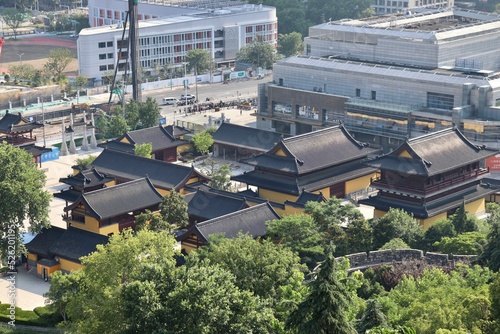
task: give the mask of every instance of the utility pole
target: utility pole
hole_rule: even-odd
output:
[[[130,25],[129,32],[129,38],[131,66],[132,77],[133,99],[138,103],[142,102],[141,89],[140,85],[141,79],[139,68],[139,49],[138,16],[138,0],[129,0]]]

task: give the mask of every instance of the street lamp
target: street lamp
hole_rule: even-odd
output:
[[[22,66],[22,55],[23,57],[24,53],[19,53],[21,54],[16,54],[19,56],[20,60],[20,66]]]
[[[186,71],[186,67],[187,63],[185,62],[183,62],[184,68],[184,78],[185,94],[185,107],[187,111],[187,102],[188,104],[187,99],[188,101],[187,94],[187,85],[186,78],[187,74]]]

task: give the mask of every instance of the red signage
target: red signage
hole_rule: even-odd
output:
[[[498,171],[500,171],[500,154],[497,154],[493,156],[486,159],[486,167],[488,167],[491,172]]]

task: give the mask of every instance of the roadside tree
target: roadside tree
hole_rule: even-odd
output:
[[[196,92],[196,100],[198,100],[198,89],[197,82],[198,82],[197,78],[198,74],[202,73],[212,68],[213,64],[213,60],[211,55],[208,50],[198,49],[190,50],[186,53],[185,59],[188,63],[187,66],[189,71],[194,70],[196,78],[195,82]]]
[[[15,8],[6,8],[2,10],[1,14],[3,22],[13,31],[14,35],[14,39],[17,39],[18,30],[22,24],[23,23],[27,20],[26,14],[22,11]]]
[[[303,52],[303,47],[302,35],[297,32],[292,32],[288,34],[280,34],[278,38],[278,52],[284,56],[288,57],[304,53]]]
[[[261,67],[267,69],[271,69],[273,65],[276,61],[278,57],[274,48],[271,44],[259,41],[243,47],[240,49],[236,56],[236,60],[240,62],[245,62],[253,64],[253,66],[257,67]]]
[[[0,243],[1,262],[9,256],[17,257],[24,252],[24,246],[22,242],[22,233],[28,230],[35,233],[39,232],[42,228],[50,226],[48,218],[49,206],[51,197],[50,193],[43,189],[46,181],[46,176],[44,171],[37,168],[37,164],[33,160],[33,156],[25,150],[15,147],[3,141],[0,145],[0,230],[2,236]]]
[[[72,60],[73,58],[70,50],[66,48],[57,48],[50,50],[49,55],[47,61],[44,65],[44,67],[52,76],[54,81],[57,82],[62,78],[62,74],[65,69]]]

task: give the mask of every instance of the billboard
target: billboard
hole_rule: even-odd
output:
[[[491,172],[499,172],[500,170],[500,154],[495,154],[494,156],[487,158],[485,164],[486,164],[486,168],[487,166]]]

